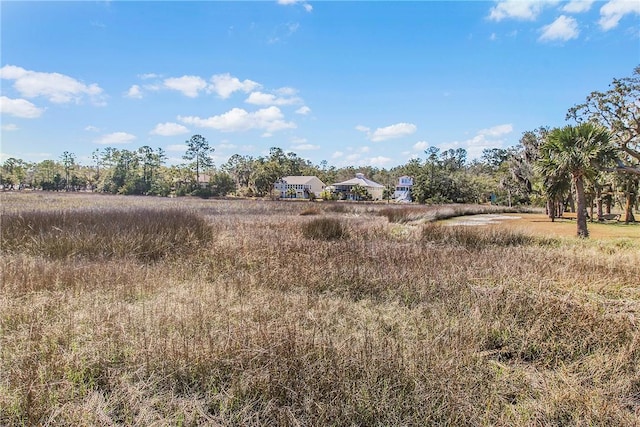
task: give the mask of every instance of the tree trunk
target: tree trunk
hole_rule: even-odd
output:
[[[555,217],[556,209],[555,202],[554,198],[549,198],[547,201],[547,214],[553,223],[555,221]]]
[[[633,203],[634,195],[632,191],[629,191],[631,186],[628,183],[627,190],[625,194],[626,198],[625,215],[625,224],[627,224],[631,222],[635,222],[635,218],[633,214]]]
[[[581,238],[588,238],[588,233],[586,217],[587,217],[586,203],[586,199],[584,189],[584,184],[582,176],[574,177],[574,181],[576,190],[577,214],[577,236]]]
[[[597,212],[598,220],[602,222],[603,216],[603,205],[602,194],[602,190],[600,186],[596,187],[597,207]]]
[[[576,205],[574,197],[572,193],[573,192],[570,192],[566,203],[569,210],[569,212],[574,213],[576,212]],[[574,186],[575,188],[575,183]]]

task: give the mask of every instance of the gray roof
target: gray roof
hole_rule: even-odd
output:
[[[310,184],[314,179],[318,179],[320,182],[322,186],[324,186],[324,182],[323,184],[316,176],[287,176],[280,179],[283,181],[288,184],[293,185],[303,185]]]
[[[352,186],[359,185],[363,187],[376,188],[384,188],[384,185],[377,183],[366,178],[361,174],[357,174],[355,178],[345,181],[338,183],[332,184],[335,186],[341,185],[344,186]]]

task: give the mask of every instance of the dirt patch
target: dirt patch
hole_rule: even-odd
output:
[[[482,214],[478,215],[459,217],[453,218],[449,221],[446,221],[446,225],[455,226],[453,225],[476,226],[482,226],[500,223],[504,221],[521,219],[521,216],[517,216],[494,214]]]

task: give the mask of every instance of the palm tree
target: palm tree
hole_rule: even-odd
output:
[[[616,150],[610,141],[611,137],[607,130],[589,123],[584,123],[576,126],[569,126],[555,129],[551,132],[541,147],[541,157],[538,163],[538,169],[545,176],[561,177],[564,173],[570,175],[576,192],[577,210],[577,236],[584,238],[588,237],[585,189],[585,181],[590,181],[596,176],[599,169],[616,159]]]
[[[564,173],[560,175],[545,175],[543,178],[543,191],[547,199],[547,213],[549,217],[554,223],[556,215],[561,215],[561,211],[560,208],[563,207],[563,202],[571,188],[571,180],[567,173]]]

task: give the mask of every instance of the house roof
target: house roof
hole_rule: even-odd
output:
[[[282,178],[282,181],[286,182],[287,184],[294,185],[301,185],[310,184],[312,180],[316,179],[320,182],[322,186],[324,186],[324,182],[323,184],[316,176],[287,176]]]
[[[355,178],[345,181],[338,183],[332,184],[335,186],[341,185],[344,186],[352,186],[359,185],[363,187],[376,188],[384,188],[384,185],[375,182],[365,178],[363,174],[358,173]]]

